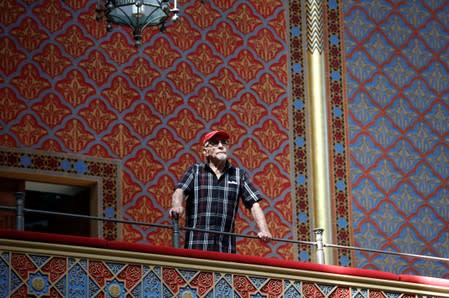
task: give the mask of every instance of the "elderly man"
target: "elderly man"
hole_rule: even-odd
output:
[[[186,227],[221,232],[234,232],[235,219],[238,209],[240,199],[242,199],[244,206],[250,210],[259,230],[258,237],[264,241],[269,241],[272,237],[267,225],[264,213],[259,204],[261,195],[251,182],[245,170],[232,166],[228,160],[229,134],[224,131],[217,130],[207,133],[202,139],[202,149],[206,162],[195,164],[188,169],[176,186],[172,198],[172,207],[169,212],[171,218],[186,215]],[[185,248],[197,249],[232,253],[236,253],[236,241],[235,236],[208,232],[186,230],[185,243]]]

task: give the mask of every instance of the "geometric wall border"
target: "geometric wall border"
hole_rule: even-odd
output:
[[[310,241],[312,234],[312,228],[309,192],[308,175],[308,137],[306,130],[307,108],[305,98],[305,84],[303,43],[303,34],[302,25],[303,21],[302,12],[303,10],[302,1],[289,1],[289,46],[291,85],[290,85],[292,105],[292,133],[293,144],[292,146],[294,185],[294,199],[296,220],[297,240],[306,241]],[[312,250],[310,246],[300,245],[299,252],[299,260],[306,262],[311,261],[312,255]]]
[[[326,67],[328,102],[328,122],[329,140],[331,192],[333,207],[333,212],[332,217],[335,222],[334,230],[335,230],[334,240],[338,245],[351,246],[352,230],[351,221],[351,207],[349,169],[349,154],[347,142],[348,137],[347,130],[347,108],[345,100],[344,64],[343,39],[343,28],[341,24],[341,11],[342,1],[325,1],[325,32],[326,50],[328,54],[326,56]],[[350,251],[345,249],[338,249],[336,253],[337,255],[337,264],[343,266],[352,266],[352,255]]]
[[[332,206],[332,218],[335,218],[334,227],[336,234],[331,237],[339,245],[351,246],[350,207],[350,193],[348,179],[348,155],[346,143],[346,124],[345,113],[346,107],[344,101],[343,62],[340,27],[341,5],[340,1],[323,1],[324,9],[323,21],[326,35],[323,39],[326,43],[326,91],[328,95],[328,121],[330,165],[330,178]],[[304,25],[305,19],[302,14],[305,9],[303,1],[289,1],[290,61],[292,109],[292,123],[293,147],[295,194],[295,202],[297,221],[297,239],[307,241],[312,237],[312,216],[311,211],[313,200],[309,195],[310,191],[308,166],[313,162],[309,157],[310,144],[307,117],[310,108],[307,103],[305,86],[307,74],[305,58],[304,39],[306,34]],[[338,249],[337,254],[337,265],[350,266],[352,257],[348,250]],[[301,246],[298,258],[302,261],[311,261],[311,248]]]
[[[243,256],[236,254],[219,254],[207,252],[146,245],[138,245],[121,241],[92,240],[85,237],[26,232],[11,233],[0,231],[0,280],[5,281],[0,287],[0,297],[23,297],[30,294],[39,297],[72,297],[74,293],[78,297],[313,297],[321,298],[330,297],[352,298],[359,297],[377,297],[381,298],[394,297],[446,297],[449,293],[449,282],[445,279],[419,277],[385,272],[279,260],[267,262],[267,258]]]

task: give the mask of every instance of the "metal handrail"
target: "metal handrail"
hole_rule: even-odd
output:
[[[259,239],[258,236],[241,234],[229,232],[216,231],[204,229],[185,227],[179,227],[179,223],[177,219],[174,219],[172,224],[163,224],[151,223],[129,220],[123,220],[109,217],[93,216],[79,214],[67,213],[28,208],[7,206],[0,205],[0,210],[16,211],[18,219],[18,221],[24,219],[23,213],[30,213],[65,216],[69,217],[100,221],[108,221],[118,223],[130,224],[162,228],[173,229],[173,247],[179,247],[179,231],[181,230],[205,232],[252,239]],[[354,250],[376,253],[394,255],[398,256],[418,258],[438,261],[449,262],[449,258],[425,255],[389,251],[352,246],[348,246],[326,243],[322,243],[322,237],[323,229],[318,228],[314,230],[317,241],[308,241],[279,238],[272,238],[272,241],[275,241],[299,244],[315,246],[317,253],[317,262],[320,264],[325,264],[323,248],[330,248]],[[24,227],[23,223],[19,224]],[[24,212],[21,214],[18,212]]]
[[[234,236],[246,238],[258,239],[258,236],[240,234],[236,233],[216,231],[204,229],[185,227],[179,227],[179,223],[176,219],[172,222],[178,222],[171,225],[167,224],[161,224],[144,222],[129,220],[121,220],[116,218],[95,216],[91,216],[79,214],[67,213],[27,208],[23,208],[23,212],[31,213],[51,215],[56,215],[93,220],[100,221],[107,221],[119,223],[131,224],[154,227],[163,228],[194,231],[204,232]],[[272,238],[272,240],[277,241],[289,242],[299,244],[315,245],[317,242],[309,241],[305,241],[288,239],[278,238]],[[0,209],[3,209],[12,211],[16,211],[18,209],[16,207],[8,206],[1,206],[0,204]]]
[[[449,258],[438,257],[434,256],[422,255],[417,254],[405,253],[390,251],[379,250],[375,249],[371,249],[353,246],[347,246],[332,244],[323,244],[324,246],[325,247],[341,249],[346,249],[364,251],[376,253],[380,253],[394,255],[409,257],[428,259],[432,260],[443,261],[449,262]]]

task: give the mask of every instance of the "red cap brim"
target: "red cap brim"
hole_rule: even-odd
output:
[[[205,143],[214,137],[219,137],[220,139],[224,139],[226,140],[230,138],[229,134],[224,131],[218,130],[214,131],[212,131],[206,134],[202,139],[202,144],[205,145]]]

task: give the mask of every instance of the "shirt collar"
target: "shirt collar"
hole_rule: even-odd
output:
[[[228,171],[228,170],[231,166],[230,162],[228,161],[230,160],[226,160],[225,166],[223,172],[223,173]],[[209,163],[204,163],[204,166],[207,170],[212,171],[211,166],[210,168]]]

